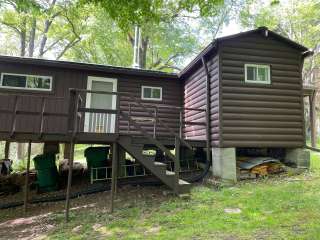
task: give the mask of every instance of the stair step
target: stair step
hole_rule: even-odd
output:
[[[175,173],[171,171],[167,170],[166,171],[166,175],[173,176],[175,175]]]
[[[179,179],[179,185],[190,185],[190,183],[181,179]]]
[[[167,164],[160,162],[156,161],[155,160],[154,165],[159,166],[165,166],[166,168]]]
[[[133,143],[131,138],[125,137],[121,137],[118,141],[121,146],[131,155],[143,165],[148,169],[164,183],[172,189],[176,188],[175,187],[175,172],[167,170],[167,164],[162,162],[154,161],[156,156],[150,155],[144,155],[142,151],[143,151],[144,144]],[[178,193],[181,194],[189,193],[190,191],[191,184],[183,180],[179,179],[178,186]]]

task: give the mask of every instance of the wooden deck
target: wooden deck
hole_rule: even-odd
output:
[[[120,135],[132,136],[139,143],[149,144],[150,140],[146,138],[146,134],[151,136],[166,145],[174,145],[176,136],[187,144],[203,147],[205,146],[206,139],[186,139],[183,133],[186,126],[201,126],[206,127],[207,123],[198,121],[194,122],[184,120],[185,112],[205,112],[205,109],[184,108],[177,106],[169,106],[162,104],[156,104],[152,105],[144,103],[129,93],[113,92],[93,91],[81,89],[70,89],[70,93],[68,105],[68,112],[52,112],[47,109],[48,102],[60,102],[63,98],[49,97],[39,97],[32,95],[23,95],[1,94],[13,98],[13,104],[6,109],[0,109],[0,115],[5,116],[11,120],[9,126],[0,128],[0,140],[22,142],[52,142],[67,143],[72,141],[83,144],[106,144],[116,142]],[[85,102],[83,98],[87,93],[91,93],[117,96],[116,109],[97,109],[85,107]],[[102,123],[98,122],[90,131],[85,131],[84,118],[87,114],[96,114],[115,118],[115,123],[114,130],[110,131],[104,127],[101,132],[101,126],[95,126]],[[179,118],[176,125],[168,124],[165,119],[159,117],[159,112],[162,108],[177,111]],[[35,98],[39,98],[41,105],[37,110],[19,109],[19,102],[24,101],[25,97]],[[64,130],[51,132],[50,125],[55,118],[62,119],[65,123]],[[26,119],[32,117],[35,126],[33,132],[23,128],[23,122],[21,128],[21,119]],[[130,106],[129,111],[123,111],[120,107],[120,96],[124,96],[131,101]],[[144,112],[145,117],[143,119],[148,121],[149,125],[144,122],[140,123],[141,119],[136,117],[134,109],[139,109],[138,113]],[[126,123],[127,128],[120,127],[119,122]],[[164,128],[166,135],[163,135]]]

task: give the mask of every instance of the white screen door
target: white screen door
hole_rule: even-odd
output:
[[[115,114],[107,113],[85,113],[85,123],[84,130],[85,132],[100,133],[115,133],[115,121],[116,117]],[[115,95],[106,94],[88,93],[86,97],[86,108],[103,109],[111,109],[116,110],[116,100],[117,96]],[[98,77],[89,76],[88,79],[87,89],[92,91],[117,92],[117,79]]]

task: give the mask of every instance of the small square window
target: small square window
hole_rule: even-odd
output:
[[[245,64],[245,82],[257,83],[270,84],[271,80],[270,79],[270,66],[268,65],[263,65],[249,64]]]
[[[150,100],[161,101],[162,99],[162,88],[160,87],[156,87],[142,86],[142,94],[141,98],[144,100]]]

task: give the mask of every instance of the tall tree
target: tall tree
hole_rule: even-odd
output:
[[[67,51],[78,43],[82,38],[81,33],[84,29],[86,24],[86,20],[88,12],[79,6],[76,1],[60,0],[0,0],[0,31],[5,47],[0,49],[0,53],[4,54],[34,57],[34,56],[42,58],[46,55],[51,58],[60,59]],[[17,159],[23,159],[25,152],[24,144],[19,143],[17,147]]]
[[[83,0],[82,3],[93,3],[99,7],[99,11],[95,13],[93,22],[95,22],[88,32],[89,37],[71,51],[68,57],[84,61],[105,63],[126,66],[131,66],[132,62],[132,49],[134,41],[132,31],[135,25],[139,25],[142,31],[142,35],[140,47],[140,66],[143,68],[170,71],[179,70],[184,63],[185,65],[185,59],[189,58],[199,51],[201,45],[206,44],[214,38],[220,30],[223,24],[230,18],[230,14],[243,0],[239,1],[231,0],[222,1],[218,0],[208,2],[201,0],[195,1],[191,0],[169,1],[163,1],[159,0],[151,1],[126,1],[122,2],[111,0]],[[96,49],[89,48],[93,43],[96,47]],[[122,7],[117,7],[119,3]],[[206,36],[202,38],[199,36]]]
[[[86,21],[89,13],[84,9],[82,5],[77,4],[77,1],[61,0],[2,0],[0,3],[0,21],[1,31],[5,38],[11,40],[7,44],[12,46],[12,54],[16,55],[34,57],[48,57],[58,59],[62,57],[65,53],[82,39],[81,33],[86,27]],[[17,38],[20,43],[19,48],[13,47],[17,45]]]
[[[310,48],[314,51],[314,55],[312,57],[308,58],[304,69],[304,80],[309,82],[315,68],[319,67],[320,61],[320,2],[316,0],[306,0],[302,1],[298,0],[276,1],[251,0],[241,13],[241,22],[244,27],[251,27],[266,26],[282,35],[300,43]]]

